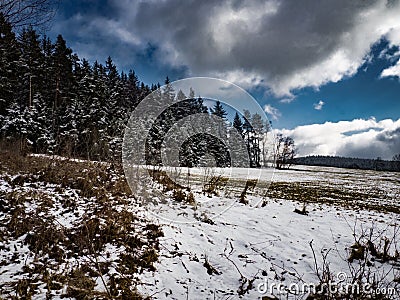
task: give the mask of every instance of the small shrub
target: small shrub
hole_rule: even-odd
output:
[[[16,290],[15,290],[18,297],[16,298],[22,299],[31,300],[33,295],[34,295],[35,290],[34,285],[31,279],[19,279],[16,285]]]
[[[181,191],[183,190],[177,189],[179,190],[175,189],[173,191],[173,199],[178,202],[184,202],[186,200],[186,196],[185,192]]]
[[[350,255],[348,259],[349,262],[353,262],[355,260],[363,260],[365,256],[365,246],[361,245],[357,242],[350,247],[351,251]]]
[[[150,175],[151,175],[153,180],[156,181],[162,185],[165,192],[175,190],[180,190],[185,188],[181,185],[172,180],[168,175],[166,171],[153,169],[154,170],[149,170]]]
[[[187,196],[186,200],[188,204],[195,206],[196,204],[195,198],[193,193],[191,192],[190,191],[187,195]]]
[[[219,196],[219,195],[218,191],[223,187],[225,186],[229,179],[225,177],[219,176],[212,176],[210,180],[204,185],[203,189],[203,193],[207,193],[209,197],[215,196]]]
[[[88,299],[92,298],[93,293],[95,285],[95,281],[84,273],[82,269],[78,268],[71,271],[70,275],[68,279],[68,283],[67,292],[65,296],[77,299],[78,300]]]

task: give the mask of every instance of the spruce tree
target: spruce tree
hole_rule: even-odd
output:
[[[223,107],[220,101],[216,101],[215,105],[214,106],[211,110],[212,115],[214,115],[221,118],[225,119],[227,114],[227,113]]]
[[[243,123],[238,113],[236,111],[235,116],[233,120],[233,126],[237,131],[240,135],[243,135]]]
[[[168,103],[170,103],[174,100],[176,95],[174,90],[171,84],[171,82],[168,76],[167,76],[165,80],[165,85],[163,89],[163,97],[165,100],[163,101],[168,101]]]
[[[20,65],[21,70],[20,72],[19,89],[18,87],[20,104],[23,107],[31,107],[33,102],[33,97],[36,93],[40,93],[44,88],[44,80],[43,75],[46,71],[44,68],[44,55],[42,51],[39,36],[33,28],[23,29],[20,39],[20,50],[21,48]]]
[[[57,109],[64,104],[69,104],[64,102],[68,100],[68,94],[72,85],[73,76],[72,67],[73,63],[72,56],[72,50],[66,46],[66,42],[61,35],[58,35],[56,42],[54,46],[54,51],[52,54],[53,76],[53,81],[54,101],[53,105],[55,109]]]
[[[19,71],[19,62],[20,52],[15,35],[10,24],[5,20],[4,16],[0,12],[0,129],[7,110],[16,100],[17,83]]]
[[[130,111],[132,111],[137,105],[139,101],[139,81],[137,76],[134,71],[135,70],[130,70],[128,74],[128,76],[125,87],[127,96],[127,102],[128,100],[127,106]]]

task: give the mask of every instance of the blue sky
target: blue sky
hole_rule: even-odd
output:
[[[383,39],[372,49],[371,53],[373,56],[372,60],[363,64],[355,75],[333,83],[332,82],[322,86],[318,89],[312,88],[305,88],[295,92],[295,98],[290,104],[282,103],[272,97],[262,97],[266,104],[270,102],[281,111],[282,117],[274,122],[281,127],[288,128],[293,128],[299,125],[304,125],[312,123],[322,123],[327,121],[336,122],[342,120],[350,120],[358,118],[366,119],[373,117],[380,120],[388,118],[397,119],[400,117],[400,82],[398,77],[389,77],[379,78],[382,71],[393,64],[386,59],[379,58],[379,54],[388,47],[387,42]],[[313,105],[322,100],[324,103],[320,110],[316,110]]]
[[[62,1],[50,34],[53,38],[60,32],[75,52],[91,61],[104,61],[109,54],[121,70],[134,69],[141,80],[149,84],[158,82],[162,83],[167,75],[173,80],[194,76],[210,76],[232,81],[250,92],[264,109],[276,129],[296,137],[301,155],[314,154],[341,155],[371,157],[382,156],[388,159],[394,154],[400,152],[400,80],[400,50],[400,5],[398,1],[379,1],[375,2],[335,0],[327,1],[305,1],[300,4],[295,1],[276,0],[247,2],[238,0],[212,1],[190,1],[167,0],[160,2],[155,1],[105,0],[97,1],[91,0],[77,1]],[[322,134],[338,137],[333,145],[320,136],[322,130],[316,130],[312,143],[298,130],[309,131],[315,130],[315,123],[330,129]],[[351,132],[343,132],[343,122],[347,122]]]

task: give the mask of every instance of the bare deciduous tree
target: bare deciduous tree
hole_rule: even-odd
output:
[[[29,26],[40,27],[48,24],[55,15],[56,9],[60,0],[0,0],[0,12],[11,25],[15,28],[19,28]]]
[[[282,134],[278,134],[276,138],[275,150],[275,154],[276,168],[280,169],[285,168],[289,168],[295,155],[297,150],[295,146],[294,140],[290,137],[284,136]]]

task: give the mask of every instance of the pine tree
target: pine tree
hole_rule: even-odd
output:
[[[174,100],[176,95],[174,90],[171,84],[169,77],[167,76],[165,80],[165,85],[163,89],[163,101],[167,102],[168,103],[172,103],[173,99]]]
[[[52,55],[52,62],[54,75],[53,80],[54,88],[53,86],[54,96],[54,104],[53,102],[54,109],[58,109],[58,107],[63,105],[68,99],[68,94],[69,90],[72,86],[73,75],[72,68],[73,63],[72,54],[72,50],[66,46],[66,42],[61,35],[58,35],[56,42],[54,46],[54,51]]]
[[[67,143],[65,139],[66,134],[62,131],[66,128],[64,123],[69,121],[64,117],[70,113],[67,112],[67,108],[72,102],[76,100],[77,95],[74,89],[74,83],[73,64],[76,57],[72,55],[72,50],[66,46],[66,42],[61,35],[59,35],[54,46],[54,50],[50,58],[51,72],[49,87],[51,91],[50,98],[47,100],[51,108],[52,131],[55,137],[58,154],[64,154],[63,151],[71,152],[64,147]]]
[[[218,131],[216,137],[209,136],[207,137],[209,145],[210,152],[213,156],[218,166],[225,167],[230,165],[230,161],[229,157],[226,153],[227,141],[228,134],[228,130],[226,120],[227,113],[223,107],[220,101],[216,101],[215,105],[210,110],[212,116],[219,118],[218,123]]]
[[[138,98],[139,102],[142,100],[151,93],[151,90],[149,86],[144,84],[145,83],[141,82],[139,92],[139,96]],[[158,83],[158,88],[160,88],[160,86]]]
[[[32,151],[37,153],[41,153],[45,152],[52,153],[55,145],[55,141],[53,135],[51,131],[51,126],[49,118],[48,119],[49,110],[45,103],[43,98],[40,93],[36,93],[33,97],[31,107],[26,107],[24,110],[24,114],[23,118],[26,120],[26,137],[29,142],[31,146]]]
[[[126,84],[126,90],[128,102],[127,105],[129,109],[129,110],[133,110],[137,105],[139,101],[139,83],[138,78],[134,71],[135,70],[130,70],[128,74],[128,76]]]
[[[233,126],[237,131],[240,135],[243,135],[243,122],[242,122],[240,117],[238,113],[236,111],[235,116],[233,120]]]
[[[26,138],[28,131],[28,125],[25,116],[24,112],[20,106],[17,102],[13,102],[6,110],[6,114],[4,118],[2,129],[3,136],[5,136],[7,140],[16,141],[19,145],[19,152],[25,152],[27,148],[27,142]]]
[[[244,110],[243,123],[243,133],[248,153],[250,161],[250,167],[256,167],[256,164],[254,154],[254,142],[253,144],[254,136],[254,129],[251,123],[251,118],[252,118],[251,114],[248,110]]]
[[[214,115],[220,118],[225,119],[227,114],[227,113],[223,107],[220,101],[216,101],[215,105],[214,106],[211,110],[212,115]]]
[[[18,89],[19,93],[18,95],[21,107],[31,107],[33,102],[33,96],[44,89],[43,85],[44,81],[43,74],[45,73],[44,66],[44,55],[43,55],[40,43],[39,36],[33,28],[23,29],[20,39],[20,47],[21,51],[20,62],[20,66],[21,70],[19,83],[20,85]]]
[[[0,12],[0,128],[2,127],[2,123],[7,110],[16,100],[17,83],[19,70],[19,62],[20,52],[15,35],[10,24],[5,19]]]
[[[93,66],[93,71],[94,89],[89,102],[89,108],[90,124],[87,132],[89,135],[88,147],[89,152],[88,156],[92,159],[99,160],[106,158],[109,152],[108,145],[108,116],[109,116],[107,100],[106,96],[107,92],[107,75],[105,67],[97,62],[95,62]]]
[[[60,117],[61,122],[59,128],[59,148],[61,153],[66,156],[71,157],[77,156],[77,148],[79,140],[79,127],[81,119],[80,114],[81,114],[80,107],[79,103],[77,98],[73,98],[69,100],[69,103],[66,107],[63,114]]]
[[[117,68],[109,56],[106,63],[107,80],[106,87],[106,94],[108,114],[108,121],[109,125],[108,130],[108,146],[110,151],[110,155],[114,160],[118,160],[121,155],[122,149],[122,144],[123,132],[125,125],[125,123],[129,116],[129,112],[127,104],[128,100],[125,96],[125,92],[123,84],[123,73],[120,77]]]
[[[41,42],[41,47],[44,59],[43,64],[42,84],[42,88],[40,91],[48,107],[53,107],[54,91],[54,87],[53,83],[54,79],[54,75],[53,54],[54,46],[52,42],[48,37],[44,36]]]
[[[95,77],[94,72],[87,60],[82,60],[81,66],[78,72],[75,73],[75,78],[78,85],[78,91],[77,96],[78,102],[79,120],[77,128],[79,134],[78,138],[77,151],[80,155],[88,159],[94,158],[93,145],[98,142],[97,140],[98,134],[96,134],[97,130],[97,118],[103,117],[98,112],[101,108],[99,107],[100,103],[99,96],[100,90],[97,89],[100,85],[99,81],[97,81],[98,77]],[[98,67],[98,63],[94,62],[94,67],[97,73]]]
[[[276,167],[279,169],[285,168],[289,168],[296,153],[296,149],[295,144],[293,138],[286,136],[281,135],[283,134],[278,134],[276,138],[275,149],[275,157]]]

